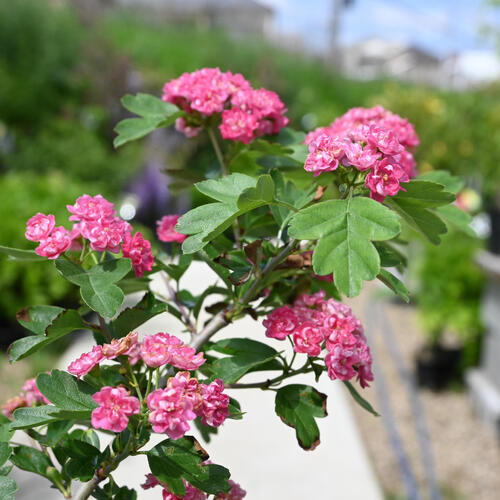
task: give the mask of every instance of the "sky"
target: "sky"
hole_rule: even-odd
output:
[[[500,27],[500,8],[495,11],[484,6],[484,0],[353,0],[351,6],[343,11],[340,33],[340,42],[345,45],[370,36],[381,36],[388,39],[411,43],[440,56],[471,50],[491,50],[494,46],[493,42],[478,34],[479,29],[487,21]],[[328,47],[333,0],[260,0],[260,2],[272,6],[275,10],[274,28],[279,32],[290,34],[294,33],[299,34],[309,48],[319,52]]]

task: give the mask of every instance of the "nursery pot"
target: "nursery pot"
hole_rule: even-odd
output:
[[[437,344],[438,345],[427,346],[422,349],[418,354],[416,358],[416,371],[418,386],[425,387],[434,390],[442,390],[446,388],[450,382],[457,378],[463,349],[447,347]]]
[[[491,253],[498,255],[500,254],[500,209],[494,205],[488,209],[490,218],[491,230],[489,241],[489,249]]]

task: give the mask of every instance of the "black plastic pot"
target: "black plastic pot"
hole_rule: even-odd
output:
[[[495,206],[491,206],[488,211],[490,218],[491,227],[491,231],[489,239],[489,249],[491,253],[499,255],[500,253],[500,209]]]
[[[437,391],[445,389],[451,382],[458,379],[460,363],[462,355],[462,348],[450,348],[437,345],[435,346],[428,346],[422,349],[418,354],[416,360],[416,371],[418,386],[424,387]]]

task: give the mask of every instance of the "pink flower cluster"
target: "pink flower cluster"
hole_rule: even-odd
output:
[[[108,344],[94,346],[92,351],[83,354],[68,366],[68,372],[80,378],[87,374],[105,359],[110,360],[116,359],[119,355],[128,356],[129,363],[133,365],[142,359],[147,366],[155,368],[169,364],[173,367],[183,370],[194,370],[200,367],[205,361],[203,353],[196,353],[195,349],[183,343],[179,338],[162,332],[144,337],[142,344],[138,340],[138,335],[135,331],[120,339],[114,339]]]
[[[311,295],[302,295],[294,302],[293,307],[286,305],[275,310],[267,316],[263,323],[266,328],[266,336],[280,340],[292,336],[295,351],[314,357],[319,356],[325,347],[328,352],[324,360],[331,379],[349,380],[356,376],[362,387],[368,386],[368,382],[373,380],[371,353],[364,337],[362,324],[353,314],[351,309],[346,305],[331,299],[325,300],[325,292],[321,291]]]
[[[2,408],[2,413],[8,418],[12,418],[14,412],[17,408],[34,406],[42,404],[51,404],[49,400],[40,392],[36,384],[36,378],[31,378],[25,382],[22,388],[22,393],[6,401]]]
[[[129,391],[123,387],[112,387],[106,386],[92,396],[94,400],[99,406],[92,411],[91,422],[93,427],[97,429],[103,429],[115,432],[121,432],[126,429],[130,416],[140,413],[140,403],[138,398],[129,395]]]
[[[383,201],[386,196],[392,196],[402,189],[401,183],[408,182],[415,174],[415,162],[411,150],[419,145],[419,140],[412,124],[380,106],[372,108],[353,108],[328,126],[318,128],[308,134],[305,141],[309,146],[309,154],[305,163],[305,170],[312,172],[317,176],[324,172],[336,170],[340,164],[346,167],[352,166],[360,172],[368,172],[365,179],[365,184],[370,191],[370,196],[377,201]]]
[[[265,89],[253,89],[248,81],[240,74],[233,74],[229,72],[221,72],[219,68],[206,68],[190,73],[184,73],[180,77],[165,84],[163,91],[163,100],[175,104],[188,113],[187,118],[179,118],[176,123],[176,128],[189,137],[196,136],[203,127],[206,118],[220,113],[222,122],[219,127],[223,138],[235,141],[240,141],[247,144],[261,135],[278,133],[281,128],[287,125],[289,120],[283,115],[286,111],[285,106],[276,93]]]
[[[155,487],[159,485],[163,487],[163,500],[207,500],[207,495],[184,480],[184,485],[186,489],[186,494],[182,497],[174,495],[166,484],[161,482],[152,474],[147,474],[145,483],[140,486],[146,490]],[[227,480],[231,487],[228,493],[218,493],[213,500],[242,500],[246,495],[246,491],[242,489],[240,485],[232,480]]]
[[[188,236],[178,232],[175,227],[181,215],[164,215],[157,223],[157,234],[160,241],[167,242],[173,242],[182,243]]]
[[[155,432],[160,433],[166,433],[171,439],[180,439],[190,428],[189,422],[199,416],[203,424],[217,427],[221,425],[229,415],[229,396],[223,393],[224,385],[220,378],[207,385],[199,382],[196,378],[191,378],[188,372],[178,372],[175,376],[168,379],[166,387],[152,392],[147,399],[147,405],[151,412],[149,418]]]
[[[91,250],[102,252],[109,251],[117,254],[121,247],[124,257],[130,258],[136,275],[140,277],[146,272],[152,269],[154,262],[150,243],[142,238],[141,232],[131,237],[132,226],[116,214],[113,204],[100,195],[92,196],[84,194],[75,201],[74,205],[67,205],[67,209],[71,214],[69,220],[74,222],[72,230],[68,231],[63,226],[55,227],[55,219],[54,215],[37,214],[28,220],[25,236],[29,240],[39,242],[39,246],[35,250],[37,254],[52,259],[56,259],[67,250],[81,250],[81,238],[89,241]]]

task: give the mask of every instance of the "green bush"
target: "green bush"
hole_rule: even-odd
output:
[[[468,356],[473,363],[478,350],[479,338],[482,328],[480,316],[480,300],[484,282],[484,278],[474,260],[476,254],[482,245],[482,241],[457,232],[450,232],[442,238],[442,243],[438,246],[427,244],[419,246],[413,257],[417,283],[415,298],[422,324],[431,344],[438,344],[445,332],[454,334],[469,351]]]
[[[137,169],[140,165],[140,152],[137,146],[116,152],[112,150],[110,144],[98,134],[94,127],[86,127],[77,121],[58,118],[53,120],[35,136],[19,135],[15,151],[2,159],[6,170],[26,174],[30,172],[40,174],[58,170],[66,179],[95,183],[103,186],[107,192],[118,194],[125,183]]]
[[[61,7],[53,7],[51,3],[43,0],[0,0],[0,118],[9,125],[33,128],[49,115],[60,109],[62,101],[73,95],[75,84],[71,74],[79,60],[80,27],[69,9]]]

